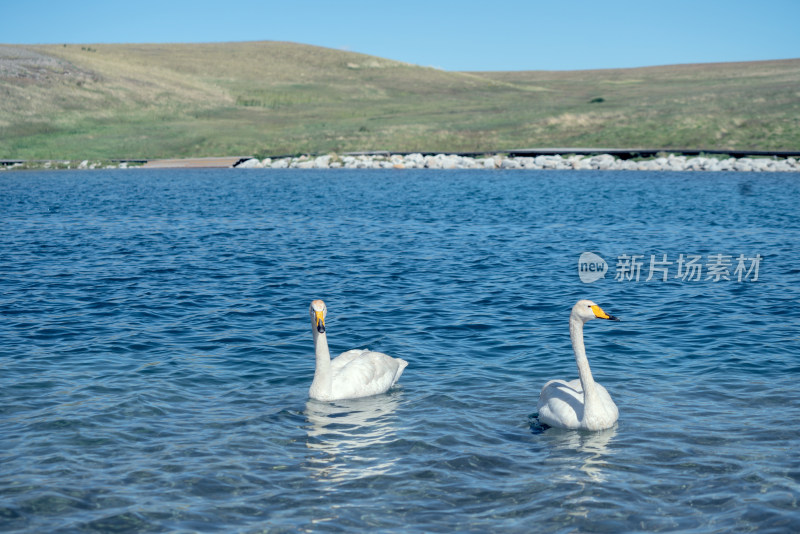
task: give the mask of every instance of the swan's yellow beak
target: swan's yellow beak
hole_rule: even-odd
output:
[[[608,314],[598,306],[596,305],[590,307],[597,318],[610,320],[615,321],[620,321],[620,319],[612,315]]]
[[[324,310],[316,311],[315,309],[315,327],[319,333],[325,333]]]

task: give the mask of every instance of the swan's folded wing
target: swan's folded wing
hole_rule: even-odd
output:
[[[363,354],[371,353],[370,349],[353,349],[340,354],[340,355],[331,360],[331,368],[334,375],[354,360],[358,358]]]
[[[391,357],[385,354],[366,350],[358,349],[346,352],[332,361],[332,370],[333,374],[332,387],[339,398],[351,398],[379,394],[388,390],[399,378],[407,364],[404,360]]]
[[[550,426],[565,428],[579,428],[583,413],[583,394],[580,381],[576,380],[568,383],[562,380],[550,380],[542,389],[537,407],[539,421]]]

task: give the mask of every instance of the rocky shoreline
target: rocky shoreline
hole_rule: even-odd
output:
[[[652,159],[635,160],[618,158],[608,154],[590,156],[576,155],[567,156],[555,155],[541,155],[533,157],[499,155],[475,157],[448,154],[426,155],[416,153],[405,155],[376,155],[370,154],[337,156],[333,154],[314,157],[310,156],[256,159],[248,159],[239,163],[235,168],[306,169],[510,169],[545,170],[616,170],[649,171],[726,171],[749,172],[800,172],[800,160],[791,157],[786,159],[747,157],[690,157],[672,154]]]
[[[610,154],[588,155],[565,155],[510,156],[502,154],[479,156],[468,156],[453,154],[424,155],[420,153],[406,154],[370,154],[360,154],[283,157],[258,159],[245,157],[180,159],[149,162],[145,160],[114,162],[85,160],[80,162],[60,161],[6,162],[0,166],[0,171],[16,169],[131,169],[166,161],[170,164],[162,167],[177,168],[294,169],[462,169],[557,170],[667,171],[800,172],[800,158],[705,156],[690,156],[671,154],[649,159],[623,159]]]

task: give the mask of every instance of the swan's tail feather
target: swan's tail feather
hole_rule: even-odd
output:
[[[408,364],[408,362],[400,358],[397,358],[398,366],[392,381],[392,385],[396,384],[402,374],[404,370]]]

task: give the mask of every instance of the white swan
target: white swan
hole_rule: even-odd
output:
[[[356,349],[344,352],[331,361],[326,335],[325,322],[327,310],[323,300],[314,300],[310,306],[310,311],[316,358],[316,368],[313,380],[309,390],[309,396],[313,399],[325,401],[363,397],[384,393],[397,382],[408,363],[404,360],[391,357],[385,354],[364,349]]]
[[[552,380],[546,383],[542,389],[537,408],[540,422],[552,427],[571,429],[600,430],[610,428],[618,420],[618,409],[605,388],[594,381],[586,355],[583,338],[583,325],[590,320],[597,318],[619,321],[616,317],[609,315],[593,302],[588,300],[579,300],[573,308],[570,317],[570,335],[580,378],[569,382],[561,380]]]

